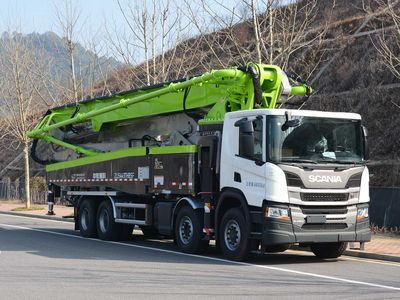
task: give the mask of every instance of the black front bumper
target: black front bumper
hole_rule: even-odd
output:
[[[305,230],[288,222],[279,221],[270,219],[263,225],[262,244],[268,246],[283,244],[304,243],[314,243],[337,242],[365,242],[371,240],[371,235],[369,223],[369,219],[359,222],[354,226],[345,229],[337,230]]]

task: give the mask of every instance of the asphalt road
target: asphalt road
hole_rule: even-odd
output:
[[[177,252],[176,246],[170,241],[145,240],[137,234],[132,241],[123,243],[81,238],[78,232],[73,231],[73,223],[62,222],[4,215],[0,214],[0,299],[141,299],[145,298],[182,299],[212,298],[235,299],[250,298],[277,299],[400,299],[400,263],[394,263],[346,257],[332,260],[320,260],[309,253],[289,250],[281,254],[258,255],[246,263],[238,263],[225,260],[211,248],[208,254],[204,256],[190,255]]]

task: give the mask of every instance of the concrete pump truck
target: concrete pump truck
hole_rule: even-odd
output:
[[[50,109],[28,136],[33,139],[31,155],[34,160],[44,165],[47,174],[49,203],[60,197],[74,205],[75,228],[85,237],[97,237],[104,240],[119,240],[131,237],[134,226],[140,227],[145,236],[159,235],[174,239],[180,250],[191,253],[202,253],[213,239],[226,258],[243,261],[252,251],[271,252],[285,251],[293,244],[309,246],[316,256],[332,259],[341,255],[349,242],[370,240],[368,207],[369,203],[369,174],[366,166],[367,136],[359,114],[281,109],[274,108],[285,96],[310,94],[312,88],[284,72],[277,66],[251,63],[243,67],[214,70],[195,77],[164,83]]]

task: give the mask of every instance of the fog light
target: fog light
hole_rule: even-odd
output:
[[[368,208],[369,207],[360,207],[362,208],[358,208],[357,213],[357,221],[361,221],[369,217]]]
[[[286,221],[290,221],[288,208],[271,207],[267,207],[266,209],[266,213],[265,214],[266,218],[270,218],[275,219]]]

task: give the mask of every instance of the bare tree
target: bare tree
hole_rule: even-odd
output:
[[[114,23],[114,27],[107,26],[107,31],[108,41],[116,56],[122,59],[126,65],[125,70],[130,71],[131,81],[135,86],[140,85],[150,85],[161,81],[165,81],[177,68],[172,66],[178,65],[181,58],[176,56],[177,53],[174,47],[182,41],[185,34],[185,25],[180,16],[180,12],[173,0],[165,0],[159,1],[153,0],[132,4],[132,2],[117,0],[121,15],[125,21],[126,27],[122,29],[117,27]],[[172,62],[176,59],[176,63]]]
[[[331,13],[323,22],[315,23],[320,12],[318,10],[318,0],[312,0],[301,1],[291,0],[287,1],[277,0],[264,0],[264,5],[266,12],[261,14],[259,18],[260,34],[262,38],[261,44],[265,46],[264,51],[267,52],[263,55],[268,58],[269,63],[276,64],[287,70],[290,67],[292,60],[296,55],[302,52],[317,48],[322,45],[321,42],[324,38],[329,27]],[[332,11],[336,3],[333,0],[331,8]]]
[[[104,52],[104,47],[94,36],[86,42],[85,47],[90,53],[90,58],[89,65],[86,66],[84,75],[88,80],[87,86],[84,93],[91,98],[93,98],[96,96],[101,96],[106,95],[112,93],[109,89],[107,80],[109,73],[113,71],[115,67],[108,63],[104,56],[103,58],[103,62],[100,58],[100,53],[104,55],[104,54],[108,52]]]
[[[250,3],[252,15],[253,27],[255,42],[255,46],[257,54],[257,62],[260,63],[262,62],[261,47],[261,38],[259,30],[259,24],[257,14],[257,1],[255,0],[251,0],[251,3]]]
[[[324,38],[328,28],[330,16],[323,21],[317,21],[318,11],[318,0],[299,1],[291,0],[239,0],[236,6],[232,7],[226,5],[223,0],[202,0],[200,5],[185,0],[187,15],[191,20],[197,30],[199,38],[203,39],[216,63],[224,67],[233,63],[246,63],[250,61],[265,62],[279,65],[286,70],[295,64],[293,62],[296,58],[296,63],[306,55],[301,53],[321,51],[324,46],[321,42]],[[315,70],[315,60],[308,62],[314,64],[307,70]],[[215,24],[212,32],[206,30],[210,28],[209,24]],[[306,63],[308,59],[303,59],[302,64]],[[336,2],[332,1],[332,10]]]
[[[384,29],[378,37],[376,42],[373,41],[374,45],[382,59],[383,64],[391,71],[393,75],[400,79],[400,1],[389,0],[385,1],[381,0],[377,0],[376,2],[378,6],[377,12],[378,11],[384,12],[383,18],[384,16],[386,23],[382,22]]]
[[[63,58],[66,52],[66,63],[69,67],[65,72],[68,76],[69,85],[63,83],[65,93],[61,97],[64,103],[73,101],[77,102],[81,99],[87,97],[93,97],[110,93],[107,84],[108,73],[112,71],[113,67],[105,55],[108,54],[108,50],[104,43],[104,39],[100,38],[100,29],[94,30],[89,26],[85,26],[84,17],[76,4],[71,0],[64,0],[60,6],[55,6],[55,15],[59,25],[62,35],[64,46],[58,49]],[[77,50],[81,51],[85,51],[84,55],[78,55]],[[58,61],[59,67],[63,66],[64,61]],[[78,43],[78,37],[83,47]]]
[[[317,0],[298,1],[268,0],[237,0],[238,4],[232,7],[228,5],[222,0],[203,0],[192,2],[187,0],[178,8],[172,0],[155,1],[151,0],[140,6],[118,0],[121,13],[127,25],[124,31],[115,26],[114,30],[108,29],[109,41],[117,56],[125,61],[125,71],[130,73],[130,81],[136,83],[132,86],[154,83],[174,78],[180,75],[193,74],[212,68],[244,64],[250,61],[266,62],[288,68],[301,58],[303,64],[309,62],[305,53],[318,51],[322,46],[321,41],[325,35],[329,18],[319,24],[315,23],[317,12]],[[315,70],[314,59],[307,71]]]
[[[32,46],[27,38],[20,34],[15,32],[3,37],[1,46],[2,50],[2,55],[0,58],[0,73],[1,79],[0,92],[2,104],[0,108],[3,118],[3,125],[7,127],[4,131],[8,137],[13,139],[11,146],[18,148],[22,146],[24,154],[25,170],[25,197],[26,207],[30,208],[31,203],[30,192],[29,151],[29,140],[26,134],[28,130],[32,128],[36,120],[33,116],[34,112],[46,109],[46,104],[42,99],[46,98],[40,94],[46,90],[42,81],[44,68],[40,63],[40,59],[36,56]]]
[[[192,25],[192,33],[204,46],[199,50],[202,52],[208,52],[207,55],[214,60],[212,63],[213,67],[217,66],[226,67],[230,65],[233,57],[239,55],[244,64],[247,58],[249,52],[245,44],[249,34],[246,30],[242,31],[239,25],[246,21],[246,18],[251,18],[255,15],[250,14],[246,11],[241,11],[238,5],[232,6],[226,5],[225,1],[221,0],[203,0],[196,2],[185,0],[185,6],[181,9],[185,15],[190,21]],[[246,10],[251,6],[251,3],[256,4],[256,0],[251,0],[250,4],[246,2]],[[253,18],[253,24],[258,22]],[[207,68],[208,64],[203,66]]]
[[[56,6],[55,9],[56,16],[64,38],[69,61],[70,70],[71,90],[72,95],[71,97],[76,103],[78,100],[78,89],[82,84],[80,83],[78,88],[78,81],[76,71],[76,65],[74,53],[75,47],[76,45],[75,36],[77,33],[77,27],[78,21],[80,17],[80,13],[76,6],[74,6],[71,0],[64,0],[64,8],[62,9]]]
[[[156,12],[154,10],[151,17],[148,10],[147,1],[142,1],[144,2],[133,7],[131,3],[127,3],[125,7],[120,0],[117,1],[120,11],[129,29],[129,34],[123,37],[120,35],[116,35],[117,43],[113,42],[112,44],[122,44],[125,46],[117,48],[120,55],[125,59],[128,64],[137,64],[138,59],[135,55],[136,50],[139,49],[143,56],[144,60],[146,79],[146,84],[150,86],[151,82],[150,65],[149,59],[150,55],[149,50],[149,18],[153,20],[152,25],[154,26],[155,20],[154,22]],[[152,30],[154,36],[155,34],[155,29]],[[153,35],[153,39],[155,43],[155,39]],[[115,38],[111,40],[115,41]]]

